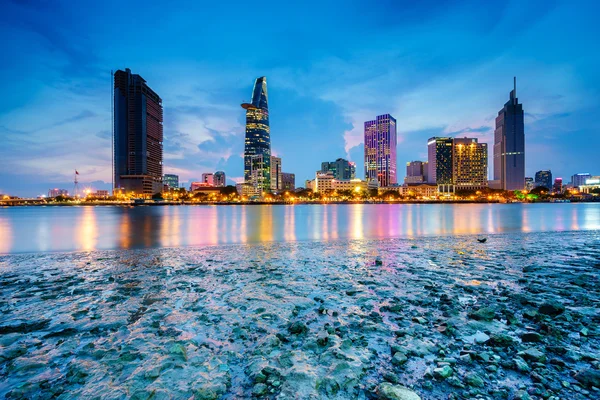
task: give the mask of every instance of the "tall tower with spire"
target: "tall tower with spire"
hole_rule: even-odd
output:
[[[246,110],[246,126],[244,160],[244,177],[245,183],[251,185],[256,194],[260,194],[271,189],[271,148],[269,118],[268,105],[267,84],[266,77],[260,77],[255,80],[251,102],[240,105]]]
[[[509,100],[499,112],[496,118],[496,127],[494,137],[494,181],[496,181],[499,188],[505,190],[523,190],[525,187],[525,147],[524,124],[524,113],[522,105],[518,102],[516,86],[516,77],[514,77],[514,86],[510,94]]]

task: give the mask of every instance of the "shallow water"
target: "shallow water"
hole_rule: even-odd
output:
[[[250,398],[254,390],[264,397],[284,399],[373,398],[381,382],[388,379],[411,387],[425,399],[447,399],[449,393],[461,393],[459,398],[513,398],[519,388],[534,388],[533,377],[512,367],[517,352],[532,346],[518,339],[525,331],[543,332],[543,342],[532,345],[564,364],[526,362],[554,386],[552,394],[569,399],[597,398],[597,393],[580,387],[570,371],[591,367],[598,359],[600,339],[597,329],[600,295],[600,235],[599,231],[551,233],[521,233],[490,235],[487,243],[481,244],[471,235],[399,239],[283,242],[213,246],[202,248],[166,248],[0,256],[0,397],[23,398],[99,398],[172,399]],[[427,374],[443,363],[451,364],[459,383],[474,371],[482,376],[486,387],[457,387]],[[568,308],[561,316],[550,319],[525,316],[547,299],[560,299]],[[507,349],[471,342],[482,334],[507,333],[515,343]],[[482,307],[494,307],[495,318],[488,322],[469,318],[471,312]],[[401,366],[390,363],[394,344],[407,353],[408,361]],[[587,325],[589,336],[578,333]]]
[[[0,253],[60,251],[196,246],[236,243],[288,242],[308,240],[371,239],[451,235],[580,230],[600,229],[600,203],[576,204],[382,204],[266,206],[150,206],[126,208],[122,207],[0,207]]]

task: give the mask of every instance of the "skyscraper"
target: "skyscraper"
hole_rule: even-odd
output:
[[[170,174],[165,174],[163,178],[163,183],[166,185],[171,189],[179,189],[179,177],[178,175]]]
[[[281,158],[279,157],[271,156],[270,162],[270,166],[271,188],[272,191],[278,191],[282,189],[282,178],[281,173],[282,175],[281,164]]]
[[[143,195],[151,195],[158,192],[162,192],[163,163],[163,111],[161,98],[147,85],[145,80],[139,75],[131,73],[130,68],[124,71],[119,70],[114,73],[114,177],[115,188]]]
[[[478,143],[478,138],[453,138],[453,153],[452,162],[453,166],[452,173],[452,182],[456,189],[480,189],[488,186],[487,172],[488,168],[488,152],[487,143]]]
[[[333,162],[321,162],[321,172],[323,173],[332,172],[335,179],[342,180],[353,179],[353,165],[348,161],[342,158],[338,158]]]
[[[539,187],[542,186],[549,190],[553,189],[552,188],[552,175],[551,170],[542,170],[535,173],[535,187]]]
[[[498,113],[496,120],[496,124],[494,146],[494,179],[501,190],[523,190],[525,186],[525,147],[524,124],[524,114],[522,104],[519,105],[516,90],[516,76],[514,79],[514,88],[510,93],[510,99]]]
[[[282,175],[282,188],[281,190],[287,191],[291,191],[295,189],[295,174],[291,173],[287,173],[283,172]]]
[[[563,185],[562,178],[555,178],[553,188],[553,192],[556,193],[562,193],[563,187]]]
[[[433,137],[428,140],[428,183],[431,183],[441,185],[451,185],[453,182],[452,170],[453,172],[453,139],[449,137]]]
[[[216,171],[214,174],[213,178],[214,186],[219,187],[225,187],[226,185],[226,175],[224,171]]]
[[[406,183],[422,183],[427,182],[428,166],[428,162],[416,161],[406,162],[406,175],[404,181]]]
[[[356,163],[351,161],[349,161],[350,177],[350,179],[355,179],[356,177]]]
[[[590,178],[592,176],[588,173],[580,173],[573,175],[571,178],[571,182],[573,186],[574,187],[578,187],[586,184],[586,180]]]
[[[246,128],[244,158],[244,178],[247,184],[251,182],[256,186],[255,191],[259,193],[270,190],[271,186],[271,153],[270,134],[268,106],[267,85],[266,77],[261,77],[256,79],[253,90],[251,102],[240,105],[246,110]],[[256,159],[255,156],[263,156]]]
[[[397,135],[396,120],[389,114],[385,114],[376,117],[376,120],[364,122],[364,147],[365,179],[369,182],[377,182],[379,187],[386,187],[397,183]]]
[[[525,177],[525,188],[527,191],[531,191],[535,186],[534,185],[534,178],[532,177]]]

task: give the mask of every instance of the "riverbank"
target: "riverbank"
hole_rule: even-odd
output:
[[[146,206],[176,206],[221,205],[302,205],[306,204],[311,205],[346,204],[496,204],[519,203],[529,204],[536,203],[596,203],[600,202],[600,198],[592,198],[594,199],[584,200],[577,199],[562,201],[541,200],[533,201],[525,201],[513,200],[509,201],[491,200],[403,200],[385,201],[381,200],[373,201],[369,200],[359,201],[304,201],[300,200],[290,201],[233,201],[229,202],[213,201],[189,201],[181,202],[148,200],[141,202],[90,201],[68,202],[51,202],[45,203],[41,202],[29,203],[24,202],[20,203],[4,204],[0,203],[0,207],[4,206],[13,207],[21,206],[34,207],[44,207],[48,206],[55,207],[82,206],[112,206],[123,207]]]
[[[472,236],[374,240],[353,240],[213,246],[209,247],[0,256],[2,315],[0,326],[0,397],[21,398],[62,396],[91,397],[100,394],[112,398],[277,398],[281,399],[336,398],[456,399],[471,398],[516,399],[591,399],[600,396],[600,337],[598,333],[600,293],[600,233],[579,232],[491,235],[483,245]]]

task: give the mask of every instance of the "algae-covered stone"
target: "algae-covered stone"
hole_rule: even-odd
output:
[[[439,368],[435,368],[433,371],[434,376],[437,378],[441,379],[445,379],[449,377],[453,374],[453,370],[450,366],[446,365],[444,366]]]
[[[182,344],[176,343],[170,347],[169,352],[172,355],[181,358],[186,361],[187,361],[187,350]]]
[[[524,359],[530,361],[538,362],[542,362],[546,361],[546,355],[539,350],[535,348],[530,348],[525,350],[518,353],[518,355],[522,357]]]
[[[396,385],[386,382],[379,384],[377,392],[382,399],[387,400],[421,400],[420,396],[412,390],[400,385]]]
[[[288,328],[288,331],[293,334],[298,335],[306,333],[309,331],[309,328],[303,323],[299,321],[295,321],[297,322],[293,322]]]
[[[268,386],[262,383],[258,383],[256,384],[255,384],[252,390],[252,394],[258,397],[266,395],[268,392]]]
[[[482,387],[484,386],[484,382],[483,378],[479,375],[475,373],[468,373],[465,377],[465,382],[470,386],[478,387]]]
[[[406,363],[408,360],[407,356],[401,352],[396,352],[393,357],[391,362],[395,365],[400,366]]]
[[[476,311],[469,313],[469,317],[472,319],[483,321],[492,321],[494,318],[496,313],[494,309],[489,307],[482,307]]]

